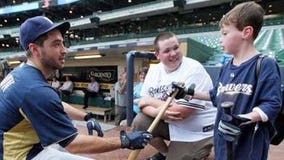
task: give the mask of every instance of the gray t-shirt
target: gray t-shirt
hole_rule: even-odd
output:
[[[117,106],[126,107],[126,91],[122,93],[119,92],[120,88],[121,90],[122,84],[120,82],[116,82],[115,85],[115,89],[114,87],[115,91],[115,105]]]

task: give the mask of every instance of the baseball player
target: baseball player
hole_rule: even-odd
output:
[[[63,35],[70,27],[69,22],[55,24],[50,20],[42,15],[27,19],[20,28],[20,41],[21,45],[26,52],[27,62],[20,65],[7,75],[0,85],[0,112],[1,116],[0,131],[0,159],[19,160],[25,159],[42,160],[58,159],[69,160],[90,159],[74,154],[100,153],[122,148],[136,149],[143,148],[151,138],[151,134],[145,131],[137,132],[126,134],[125,131],[121,131],[120,136],[107,138],[79,134],[77,130],[73,125],[70,118],[81,120],[87,120],[91,118],[90,115],[83,112],[79,112],[70,106],[62,103],[60,98],[56,91],[47,82],[47,78],[52,75],[56,69],[62,69],[65,62],[64,58],[67,53],[63,42]],[[58,145],[65,149],[66,153],[58,149],[52,145]]]

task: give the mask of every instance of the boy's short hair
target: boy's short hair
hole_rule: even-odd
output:
[[[253,32],[253,37],[255,40],[260,31],[263,24],[263,17],[265,13],[264,9],[258,4],[254,2],[245,2],[237,5],[227,13],[223,16],[219,23],[219,25],[222,29],[223,25],[225,25],[234,24],[237,29],[241,31],[242,30],[247,26],[252,26],[254,31]]]
[[[157,51],[159,51],[159,47],[158,42],[161,41],[168,39],[177,35],[173,34],[175,33],[169,32],[162,32],[160,33],[156,36],[156,37],[154,41],[154,47],[155,51],[159,52]]]

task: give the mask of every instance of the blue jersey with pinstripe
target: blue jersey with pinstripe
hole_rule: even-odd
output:
[[[254,107],[259,106],[262,111],[268,116],[269,120],[274,120],[280,108],[281,100],[281,90],[280,88],[281,84],[279,67],[274,59],[270,58],[264,58],[258,79],[256,76],[256,63],[259,55],[256,56],[238,66],[232,65],[232,60],[222,67],[219,77],[213,88],[210,92],[211,99],[216,107],[217,105],[218,111],[215,124],[218,124],[223,113],[220,104],[225,101],[231,101],[235,104],[231,112],[236,115],[243,114],[251,112]],[[254,125],[248,125],[242,128],[241,129],[241,135],[238,140],[238,143],[234,145],[235,160],[248,160],[252,159],[257,160],[266,160],[268,153],[265,151],[268,150],[270,140],[269,139],[269,135],[268,128],[264,123],[260,123],[257,130],[254,135]],[[215,127],[214,139],[215,159],[222,160],[226,160],[226,142],[218,133],[218,126]]]
[[[0,130],[0,159],[11,159],[16,160],[31,159],[41,151],[45,147],[55,143],[58,143],[64,147],[77,135],[77,129],[72,125],[71,121],[63,109],[60,98],[56,92],[48,83],[40,71],[34,67],[23,63],[12,71],[0,84],[0,113],[1,117]]]

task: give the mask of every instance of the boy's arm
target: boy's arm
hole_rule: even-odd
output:
[[[187,100],[196,99],[208,101],[211,101],[210,96],[208,91],[202,91],[204,92],[200,91],[198,91],[196,92],[195,90],[193,95],[186,94],[184,98],[185,99]]]
[[[138,104],[141,109],[143,113],[152,117],[156,117],[158,114],[160,110],[160,107],[164,105],[167,102],[151,97],[147,96],[139,99]],[[194,113],[194,109],[186,107],[184,107],[175,103],[172,103],[168,108],[165,113],[163,119],[178,120],[183,119],[190,115],[193,111]]]
[[[151,106],[155,108],[157,108],[161,106],[166,102],[152,97],[150,96],[143,96],[145,97],[141,97],[137,102],[137,104],[141,107],[139,108],[143,108],[147,106]]]
[[[245,114],[243,114],[239,115],[239,116],[250,119],[251,122],[256,122],[261,121],[265,122],[268,121],[268,116],[258,107],[254,107],[256,108],[253,108],[252,112]]]
[[[178,92],[175,97],[177,99],[183,99],[190,100],[194,98],[195,99],[203,100],[207,101],[211,101],[211,100],[210,96],[209,91],[196,91],[195,89],[195,85],[194,83],[193,87],[185,88],[181,87],[178,83],[173,83],[173,87],[179,90],[178,91]]]

